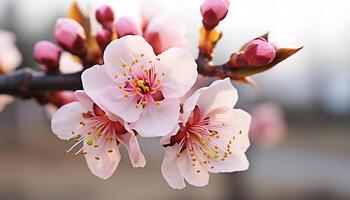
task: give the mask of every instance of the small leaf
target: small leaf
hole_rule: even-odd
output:
[[[83,26],[85,30],[86,18],[87,18],[83,13],[79,7],[79,6],[75,0],[74,0],[71,5],[69,9],[68,16],[70,18],[75,20]]]
[[[246,66],[238,67],[234,67],[230,68],[230,69],[234,75],[233,79],[235,80],[237,79],[241,79],[245,77],[251,76],[255,74],[263,72],[273,67],[284,60],[291,56],[303,48],[303,47],[299,48],[281,48],[276,50],[276,57],[273,62],[265,66],[259,67]]]

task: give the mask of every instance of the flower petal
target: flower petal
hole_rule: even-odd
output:
[[[177,144],[176,145],[167,147],[165,151],[165,155],[161,166],[161,171],[164,178],[171,187],[175,189],[181,189],[185,187],[186,186],[184,180],[184,179],[179,170],[176,164],[176,154],[179,148]]]
[[[116,169],[120,161],[121,157],[119,150],[117,145],[114,145],[111,149],[107,149],[106,146],[108,145],[103,145],[102,147],[96,148],[91,145],[84,143],[84,151],[86,152],[85,157],[89,168],[92,173],[102,179],[106,179],[110,177]],[[108,150],[112,150],[112,152],[108,152]]]
[[[218,80],[212,83],[209,87],[205,87],[198,90],[190,97],[185,101],[183,106],[184,112],[189,112],[193,110],[196,105],[198,105],[201,111],[201,116],[206,116],[211,110],[222,107],[233,108],[238,100],[238,96],[237,91],[233,86],[229,78],[222,80]],[[186,122],[189,116],[185,114],[183,120]]]
[[[131,124],[131,127],[137,131],[142,137],[152,137],[163,136],[167,135],[174,129],[178,122],[180,107],[179,101],[174,99],[169,100],[165,99],[165,100],[161,101],[159,105],[156,105],[151,103],[146,105],[144,108],[139,120]]]
[[[223,172],[227,172],[242,171],[248,169],[249,163],[245,154],[246,151],[250,145],[249,139],[248,135],[251,118],[249,114],[242,110],[238,109],[228,109],[226,112],[218,114],[216,117],[220,119],[227,119],[225,126],[221,128],[220,133],[224,138],[233,138],[231,148],[232,153],[223,161],[220,159],[215,159],[211,161],[211,166],[215,167],[213,168],[206,167],[207,171],[214,173]]]
[[[180,48],[174,47],[164,52],[158,56],[161,65],[159,70],[163,70],[162,67],[165,68],[165,75],[162,86],[163,86],[162,91],[165,98],[178,98],[184,95],[192,87],[196,80],[198,72],[197,71],[197,65],[193,57],[186,51]]]
[[[69,139],[74,136],[71,131],[75,131],[79,125],[80,121],[84,118],[82,118],[82,114],[84,111],[80,103],[78,102],[74,102],[72,103],[66,104],[56,111],[52,117],[51,123],[51,127],[54,134],[58,136],[59,138],[64,140]]]
[[[167,135],[163,137],[160,139],[160,143],[161,145],[165,145],[170,143],[170,140],[172,136],[176,135],[180,128],[179,124],[178,126],[177,124],[174,129]]]
[[[95,66],[84,71],[82,75],[82,80],[85,91],[94,102],[102,108],[120,117],[124,120],[128,122],[133,122],[139,119],[142,108],[135,108],[136,99],[134,99],[131,95],[126,98],[123,97],[124,94],[118,89],[117,84],[112,81],[107,74],[104,67],[96,65]]]
[[[156,57],[151,46],[148,44],[144,38],[140,36],[129,35],[113,41],[106,47],[104,54],[104,61],[108,74],[112,79],[116,81],[121,78],[125,70],[123,64],[131,65],[135,59],[141,59],[151,60],[155,60]],[[116,74],[118,74],[120,78],[115,79]],[[124,80],[119,80],[122,82]]]
[[[11,96],[9,95],[8,95],[0,95],[0,112],[10,103],[15,99]]]
[[[85,92],[86,91],[81,90],[77,90],[76,92],[75,90],[75,97],[77,98],[84,110],[89,111],[93,111],[93,106],[94,102],[91,99]]]
[[[120,142],[124,145],[127,150],[129,154],[130,161],[132,162],[133,167],[144,167],[146,163],[146,162],[145,158],[140,149],[138,141],[136,136],[130,133],[125,133],[127,134],[119,135],[118,134],[118,138]]]
[[[198,160],[194,162],[196,166],[193,166],[193,162],[191,157],[189,151],[186,150],[181,153],[180,157],[176,157],[176,163],[182,176],[184,177],[189,184],[200,187],[207,185],[209,181],[209,175],[207,171],[201,165],[198,161]]]

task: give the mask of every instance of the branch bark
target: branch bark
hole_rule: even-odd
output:
[[[0,94],[6,94],[25,99],[36,97],[41,94],[47,92],[59,91],[66,90],[70,90],[74,91],[77,90],[82,89],[81,72],[74,73],[70,74],[47,74],[43,72],[34,70],[29,68],[24,68],[16,71],[5,74],[0,75]],[[216,76],[221,78],[225,76],[224,70],[223,66],[210,66],[210,59],[208,56],[200,54],[196,62],[198,66],[198,72],[203,75],[208,76]]]
[[[75,90],[82,89],[82,84],[80,76],[81,76],[81,72],[69,74],[47,74],[43,72],[33,70],[29,68],[25,68],[9,73],[0,75],[0,94],[5,94],[14,96],[26,99],[35,97],[41,93],[46,92],[58,91],[63,90]]]

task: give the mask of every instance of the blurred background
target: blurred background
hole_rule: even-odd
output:
[[[271,41],[275,42],[281,47],[305,47],[300,52],[271,70],[252,78],[260,85],[260,90],[256,90],[249,86],[236,84],[240,96],[238,107],[245,109],[263,119],[262,128],[277,123],[280,129],[272,130],[265,135],[252,138],[252,145],[248,153],[251,168],[244,172],[228,174],[212,174],[208,186],[200,189],[190,186],[180,191],[171,189],[163,179],[160,172],[160,167],[164,152],[159,145],[159,139],[141,140],[141,145],[147,160],[146,168],[133,169],[127,157],[123,158],[115,174],[108,181],[102,181],[90,173],[82,157],[72,157],[64,153],[65,142],[59,140],[50,130],[50,120],[44,107],[39,106],[35,101],[22,101],[18,100],[6,107],[0,115],[0,200],[89,199],[198,199],[246,199],[250,200],[299,199],[303,200],[350,199],[350,48],[350,2],[346,0],[231,0],[231,6],[228,16],[218,27],[225,33],[215,52],[215,62],[220,63],[226,62],[232,52],[238,49],[244,43],[269,31]],[[36,66],[32,57],[32,49],[36,41],[45,39],[52,40],[53,27],[57,18],[66,16],[71,0],[0,0],[0,28],[13,32],[17,38],[17,44],[23,56],[22,67]],[[163,0],[166,12],[183,21],[187,28],[190,50],[193,56],[197,56],[198,29],[201,25],[200,0]],[[100,0],[90,2],[92,7],[102,3],[113,5],[117,16],[127,15],[137,17],[141,0]],[[204,79],[203,83],[208,84],[212,80]],[[261,115],[259,112],[276,114]],[[263,120],[276,117],[276,120]]]

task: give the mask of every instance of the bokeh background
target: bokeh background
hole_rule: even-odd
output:
[[[209,185],[203,188],[188,187],[180,191],[170,189],[160,174],[160,166],[164,151],[160,148],[158,139],[141,140],[142,148],[148,162],[145,168],[133,169],[125,156],[115,173],[108,181],[102,181],[90,173],[82,157],[72,157],[64,153],[65,143],[54,136],[50,129],[50,121],[45,110],[34,101],[23,101],[17,100],[6,108],[0,115],[0,200],[7,200],[104,199],[196,199],[200,200],[223,199],[263,199],[275,200],[284,199],[318,200],[335,199],[350,199],[350,36],[350,4],[348,0],[231,0],[231,8],[226,20],[220,24],[219,29],[223,30],[224,35],[215,52],[215,61],[219,63],[225,62],[233,51],[238,49],[244,42],[270,31],[270,39],[282,47],[305,47],[302,51],[273,69],[260,75],[254,76],[254,80],[261,86],[260,90],[256,90],[249,86],[236,84],[240,94],[239,107],[250,110],[259,102],[272,102],[282,108],[288,127],[288,133],[285,138],[274,145],[261,145],[253,144],[248,153],[251,166],[249,170],[239,173],[211,175]],[[53,27],[57,18],[66,16],[71,0],[0,0],[0,27],[13,32],[17,37],[17,44],[23,55],[23,67],[36,66],[32,57],[32,49],[36,41],[44,39],[52,40]],[[167,12],[183,21],[187,25],[191,52],[195,57],[197,53],[198,28],[201,23],[199,8],[201,0],[163,0]],[[136,16],[140,8],[140,0],[101,0],[91,2],[93,6],[103,3],[108,3],[114,6],[117,16],[127,15]]]

